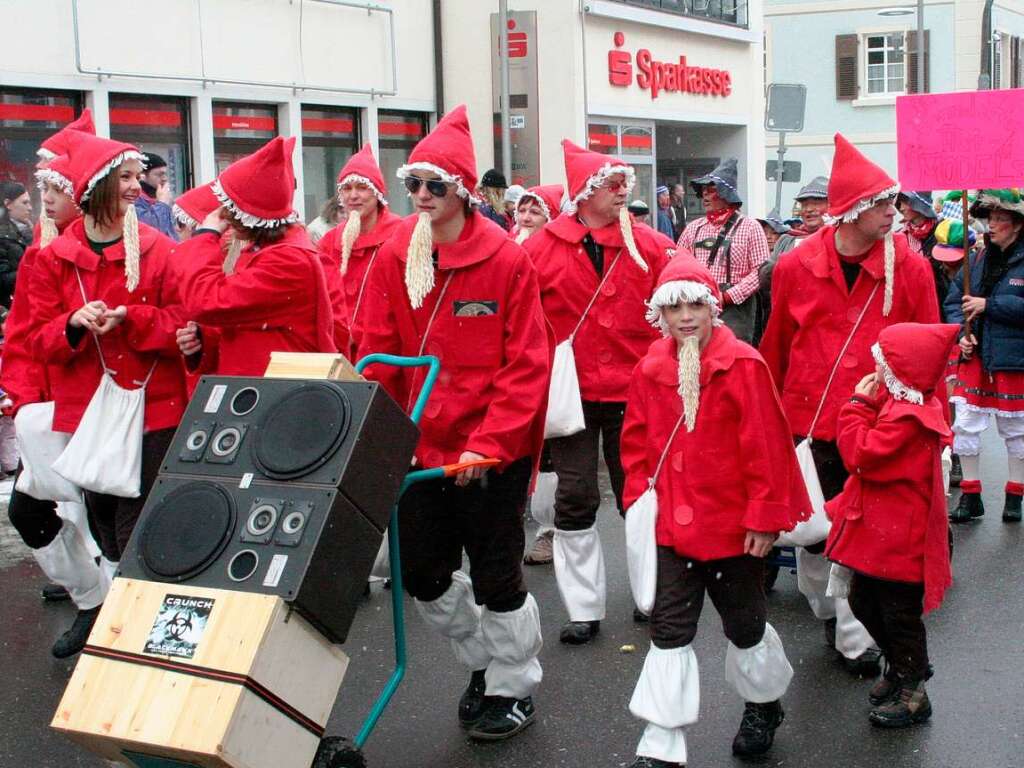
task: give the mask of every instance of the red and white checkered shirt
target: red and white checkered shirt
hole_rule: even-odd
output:
[[[723,248],[719,252],[713,264],[708,264],[711,248],[705,246],[717,238],[722,226],[712,224],[703,216],[689,223],[679,237],[678,246],[693,252],[695,258],[707,267],[716,281],[720,284],[731,282],[733,287],[727,291],[734,304],[741,304],[757,291],[759,284],[758,269],[771,255],[762,227],[756,220],[741,215],[729,233],[731,244],[730,258],[731,264],[731,275],[727,273],[727,261]]]

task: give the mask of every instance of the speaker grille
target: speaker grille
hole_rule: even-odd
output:
[[[314,383],[300,388],[288,394],[271,407],[258,423],[252,456],[262,472],[272,479],[287,480],[298,478],[315,470],[327,462],[345,439],[350,424],[350,408],[347,396],[342,391],[328,385]]]
[[[222,488],[212,483],[199,481],[174,490],[153,509],[145,520],[139,539],[139,551],[144,566],[161,581],[183,581],[205,570],[223,551],[233,534],[235,523],[235,509],[231,496]]]

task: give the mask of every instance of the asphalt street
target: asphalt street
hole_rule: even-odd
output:
[[[983,476],[987,514],[979,523],[955,528],[954,586],[941,609],[927,619],[931,656],[937,673],[928,686],[935,713],[929,724],[902,732],[881,731],[867,724],[869,682],[850,677],[823,642],[823,633],[797,590],[795,576],[784,570],[770,596],[770,619],[782,637],[796,675],[784,702],[786,717],[771,755],[760,765],[793,768],[1024,768],[1024,728],[1020,710],[1024,685],[1024,579],[1021,574],[1024,529],[1000,522],[1006,454],[993,429],[986,432]],[[641,727],[626,708],[648,644],[644,627],[632,624],[621,523],[606,490],[600,526],[605,545],[609,593],[608,616],[595,643],[575,649],[560,645],[557,639],[564,615],[550,566],[527,568],[526,578],[539,603],[546,643],[541,655],[545,676],[535,700],[539,717],[533,727],[511,742],[483,745],[468,742],[456,723],[456,702],[469,677],[456,667],[446,643],[428,631],[413,610],[408,611],[409,673],[365,749],[370,768],[532,768],[629,765]],[[38,596],[44,578],[3,517],[0,527],[0,575],[4,604],[0,626],[0,765],[4,768],[99,768],[106,765],[50,730],[47,726],[75,662],[53,660],[48,647],[73,618],[70,604],[45,605]],[[724,679],[725,642],[715,610],[707,603],[696,643],[702,686],[701,720],[689,730],[690,768],[742,765],[729,752],[743,705]],[[328,728],[330,733],[353,736],[391,670],[393,661],[389,595],[377,588],[360,612],[345,648],[352,661]]]

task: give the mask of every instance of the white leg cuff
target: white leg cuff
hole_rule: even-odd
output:
[[[836,613],[834,600],[826,596],[828,582],[830,570],[830,563],[823,555],[810,553],[801,547],[796,547],[796,553],[798,590],[806,597],[813,613],[820,620],[826,620],[835,617]]]
[[[537,657],[542,646],[542,638],[538,606],[532,594],[528,594],[524,603],[519,609],[507,612],[495,612],[485,608],[481,622],[484,647],[490,658],[486,673],[486,695],[511,697],[521,699],[532,695],[542,680],[542,668]]]
[[[759,643],[747,649],[740,649],[728,642],[725,664],[725,680],[732,685],[744,701],[755,703],[766,703],[778,700],[786,691],[793,675],[793,670],[785,654],[781,640],[771,624],[766,624],[764,635]]]
[[[48,579],[64,587],[77,607],[82,610],[88,610],[102,604],[106,591],[98,566],[90,555],[75,526],[65,520],[59,532],[52,542],[44,547],[32,550],[34,557]]]
[[[683,728],[665,729],[653,723],[648,723],[641,738],[636,750],[637,756],[645,756],[673,763],[685,764],[687,760],[685,733]]]
[[[451,578],[452,583],[443,595],[437,599],[429,602],[414,600],[419,613],[430,626],[450,641],[457,660],[464,666],[473,671],[486,668],[491,656],[485,651],[481,630],[481,608],[475,604],[471,579],[461,571],[454,571]]]
[[[581,531],[565,531],[556,529],[553,540],[553,556],[554,568],[559,591],[569,614],[570,621],[581,622],[605,619],[606,594],[605,571],[601,542],[597,529],[592,527]]]
[[[875,642],[862,623],[857,620],[849,606],[848,599],[836,599],[835,604],[837,621],[836,630],[836,649],[845,657],[851,659],[857,658],[870,648],[875,647]]]
[[[652,644],[645,659],[644,665],[630,701],[629,708],[634,716],[666,729],[676,729],[696,722],[699,714],[699,675],[697,659],[691,645],[670,649],[660,649]]]
[[[84,503],[65,501],[56,503],[56,509],[58,516],[74,525],[83,541],[86,548],[92,558],[96,558],[102,555],[94,538],[88,523],[88,515]]]

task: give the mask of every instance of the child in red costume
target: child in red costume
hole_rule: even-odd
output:
[[[922,613],[940,606],[945,589],[951,584],[945,497],[940,461],[943,448],[952,440],[943,402],[935,395],[960,326],[901,323],[884,329],[872,349],[877,371],[861,379],[850,401],[840,409],[837,446],[850,475],[841,494],[827,503],[826,509],[833,522],[826,548],[826,557],[852,571],[848,601],[855,616],[868,629],[886,658],[885,672],[869,693],[871,723],[885,727],[902,727],[922,722],[932,714],[924,683],[930,672]],[[833,591],[842,591],[841,579],[833,578]]]
[[[667,264],[648,303],[648,321],[660,326],[666,338],[653,343],[632,374],[621,444],[627,524],[641,511],[637,501],[650,486],[658,496],[655,528],[657,572],[650,626],[652,643],[630,704],[631,713],[647,722],[632,768],[668,768],[686,763],[685,727],[697,721],[699,698],[697,660],[692,646],[706,592],[720,615],[728,642],[726,677],[746,702],[742,722],[733,744],[733,753],[745,757],[766,753],[784,716],[779,700],[794,674],[776,632],[767,621],[763,562],[778,534],[810,516],[810,504],[798,467],[788,425],[770,375],[760,355],[720,322],[720,287],[705,266],[681,254]]]

